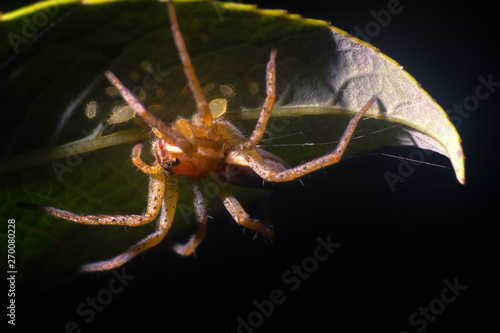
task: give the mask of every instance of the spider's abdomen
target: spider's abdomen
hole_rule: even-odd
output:
[[[224,156],[222,147],[213,141],[202,139],[195,139],[197,149],[196,153],[191,156],[187,156],[180,148],[167,140],[161,138],[153,142],[153,152],[159,164],[166,170],[175,174],[195,178],[201,178],[208,177],[211,172],[215,172],[218,168]]]

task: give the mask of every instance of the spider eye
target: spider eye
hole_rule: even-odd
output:
[[[175,158],[171,160],[165,159],[164,159],[162,164],[164,165],[164,169],[170,171],[170,169],[174,166],[178,165],[180,162],[179,158]]]

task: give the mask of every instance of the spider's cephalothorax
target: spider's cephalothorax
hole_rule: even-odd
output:
[[[191,255],[206,235],[208,217],[205,197],[202,191],[201,178],[211,178],[225,207],[237,223],[268,237],[275,235],[271,228],[256,220],[249,217],[231,191],[228,183],[243,186],[260,186],[271,183],[291,181],[316,170],[338,162],[342,156],[358,123],[374,101],[373,96],[350,121],[336,148],[330,153],[295,167],[291,168],[277,156],[256,147],[264,134],[275,100],[275,67],[276,49],[272,49],[267,66],[266,83],[267,95],[255,128],[247,140],[233,124],[219,118],[213,119],[207,102],[204,96],[179,29],[174,6],[170,0],[168,6],[172,32],[188,82],[197,106],[197,111],[191,120],[181,118],[169,126],[147,111],[137,98],[109,71],[104,74],[118,90],[127,103],[151,128],[154,134],[151,144],[155,161],[151,166],[141,160],[143,142],[137,143],[132,150],[132,161],[141,171],[150,175],[148,202],[146,212],[142,215],[81,215],[51,207],[36,207],[24,204],[25,207],[40,210],[57,217],[82,224],[135,226],[151,223],[159,214],[157,231],[140,241],[125,252],[111,259],[82,266],[82,271],[95,271],[113,269],[123,264],[138,254],[159,243],[167,233],[174,218],[177,203],[178,189],[177,175],[186,176],[191,193],[198,229],[186,244],[176,244],[173,249],[181,255]]]
[[[220,165],[224,155],[223,147],[213,140],[195,138],[194,142],[197,148],[196,152],[190,156],[186,155],[183,151],[170,140],[162,138],[157,138],[152,143],[152,150],[158,164],[167,171],[175,174],[195,178],[203,178],[207,177]]]
[[[227,122],[220,123],[216,120],[209,128],[200,128],[182,118],[175,122],[173,129],[178,130],[188,137],[191,144],[194,148],[194,152],[188,155],[172,141],[161,136],[156,138],[151,142],[153,154],[158,164],[168,172],[178,175],[194,178],[205,178],[211,176],[216,176],[224,182],[236,185],[250,187],[269,187],[271,183],[264,181],[249,165],[243,154],[233,145],[229,145],[223,135],[218,134],[217,129],[223,128],[232,130],[231,136],[239,136],[239,140],[244,141],[243,135]],[[280,172],[289,168],[288,164],[277,156],[259,148],[255,148],[257,154],[272,170]]]

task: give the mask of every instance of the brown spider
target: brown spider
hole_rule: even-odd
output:
[[[192,64],[179,28],[173,3],[169,0],[168,7],[172,32],[186,76],[197,106],[197,111],[190,120],[180,118],[173,124],[167,125],[154,115],[148,112],[136,97],[109,70],[105,74],[110,82],[117,88],[124,99],[151,128],[155,136],[151,141],[152,151],[157,160],[151,165],[144,163],[140,156],[144,144],[137,142],[132,151],[132,161],[141,171],[150,175],[149,191],[147,209],[145,215],[81,215],[51,207],[38,207],[23,205],[28,208],[34,208],[56,217],[83,224],[137,226],[152,222],[160,214],[157,231],[140,241],[125,252],[111,259],[82,266],[81,271],[96,271],[113,269],[122,265],[143,251],[158,244],[167,233],[174,218],[177,203],[178,191],[177,175],[186,176],[193,201],[198,229],[185,245],[177,244],[173,250],[182,255],[191,255],[206,235],[208,217],[205,197],[202,193],[200,179],[210,177],[218,190],[218,194],[224,205],[238,224],[270,238],[275,234],[269,227],[256,220],[249,217],[233,194],[228,186],[221,182],[221,177],[228,183],[239,185],[255,184],[256,178],[261,185],[264,180],[270,182],[284,182],[294,180],[306,174],[338,162],[343,154],[359,121],[374,102],[374,97],[351,119],[335,150],[325,155],[293,168],[288,168],[287,164],[276,156],[256,147],[264,134],[275,100],[275,67],[276,49],[272,49],[267,66],[266,83],[267,95],[256,125],[249,139],[245,138],[235,126],[226,121],[213,118]]]

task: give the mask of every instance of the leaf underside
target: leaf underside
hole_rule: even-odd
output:
[[[153,230],[153,225],[125,230],[114,227],[88,227],[65,222],[16,207],[17,202],[54,206],[84,214],[142,213],[147,193],[147,176],[137,171],[129,159],[133,142],[148,138],[149,130],[136,118],[123,123],[106,126],[106,121],[116,108],[124,107],[124,102],[109,89],[110,85],[101,73],[110,68],[146,105],[168,123],[180,116],[188,117],[196,111],[171,36],[165,3],[154,1],[46,1],[0,17],[0,34],[5,37],[0,41],[0,103],[2,112],[0,158],[0,214],[4,220],[16,218],[18,265],[24,266],[22,280],[27,283],[36,278],[40,289],[53,287],[69,280],[81,264],[114,256]],[[346,154],[350,156],[387,146],[416,146],[449,156],[459,182],[464,183],[463,155],[459,136],[444,112],[410,75],[376,49],[321,21],[306,19],[277,10],[267,11],[248,5],[202,1],[178,1],[176,6],[182,31],[195,68],[208,100],[225,98],[229,108],[224,117],[249,135],[265,98],[265,67],[272,47],[278,48],[276,105],[261,147],[274,153],[294,166],[332,150],[350,118],[374,95],[378,98],[357,130]],[[97,103],[96,116],[90,117],[86,107],[91,100]],[[254,196],[256,191],[244,189],[237,192],[239,196]],[[190,204],[184,185],[180,198],[182,203]],[[182,230],[188,225],[180,218],[173,230]],[[25,22],[40,22],[44,16],[49,23],[40,27]]]

